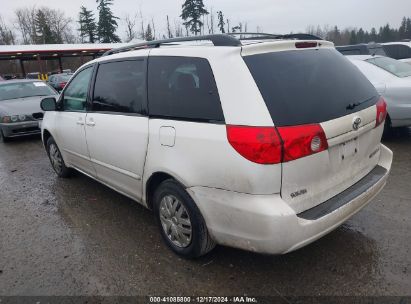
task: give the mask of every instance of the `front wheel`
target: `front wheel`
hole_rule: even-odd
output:
[[[6,143],[10,140],[6,137],[5,137],[1,129],[0,130],[0,142]]]
[[[49,157],[52,167],[59,177],[65,178],[70,176],[71,170],[67,168],[61,155],[61,153],[56,143],[52,137],[50,137],[47,141],[47,153]]]
[[[156,189],[153,198],[155,216],[159,226],[162,237],[168,246],[176,253],[186,258],[195,258],[204,255],[210,251],[215,247],[215,243],[211,238],[209,234],[204,220],[199,210],[190,196],[180,184],[173,180],[166,180]]]

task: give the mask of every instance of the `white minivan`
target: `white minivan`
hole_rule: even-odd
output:
[[[380,143],[386,115],[386,104],[368,80],[342,55],[337,52],[332,43],[320,40],[299,40],[276,36],[240,40],[228,35],[211,35],[150,42],[112,51],[108,55],[87,63],[75,73],[57,101],[49,98],[42,100],[42,109],[46,112],[42,125],[42,138],[53,167],[59,177],[68,177],[71,169],[76,169],[153,210],[163,238],[173,251],[185,257],[199,257],[218,244],[269,254],[283,254],[297,249],[312,242],[336,228],[365,206],[384,187],[391,167],[392,152]]]

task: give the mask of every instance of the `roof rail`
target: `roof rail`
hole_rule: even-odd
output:
[[[301,33],[295,34],[272,34],[268,33],[248,32],[240,32],[238,33],[230,33],[227,35],[236,36],[240,36],[240,40],[244,40],[263,39],[287,39],[306,40],[323,40],[323,39],[319,37],[314,35]],[[253,36],[251,37],[241,37],[242,36]]]
[[[136,44],[131,44],[127,46],[110,50],[104,53],[102,56],[105,56],[117,53],[125,52],[145,48],[158,48],[162,44],[175,43],[179,42],[198,41],[210,41],[216,46],[231,46],[235,47],[237,46],[241,46],[241,42],[237,39],[229,35],[221,34],[216,34],[212,35],[194,36],[187,37],[183,37],[175,38],[160,40],[149,41]]]
[[[308,34],[290,34],[282,35],[263,33],[242,32],[240,33],[216,34],[210,35],[197,36],[181,37],[168,39],[143,42],[135,44],[131,44],[127,46],[110,50],[106,52],[101,56],[103,56],[140,49],[149,48],[157,48],[161,46],[159,45],[166,44],[193,41],[210,41],[216,46],[231,46],[233,47],[242,46],[241,40],[264,39],[286,39],[309,40],[324,40],[316,36]],[[242,38],[238,39],[232,36],[238,36],[238,35],[242,36],[251,35],[256,37]]]

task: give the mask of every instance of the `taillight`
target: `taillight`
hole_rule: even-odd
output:
[[[387,105],[384,99],[381,97],[379,101],[378,101],[376,105],[377,109],[376,119],[376,123],[375,127],[377,127],[382,124],[385,120],[387,115]]]
[[[227,125],[227,136],[229,142],[237,152],[245,158],[253,162],[261,164],[276,164],[293,160],[321,152],[328,149],[328,143],[324,132],[322,128],[319,124],[314,124],[310,125],[306,125],[286,127],[260,127],[238,126]]]
[[[277,127],[278,131],[283,141],[284,150],[283,161],[284,162],[290,161],[307,156],[321,152],[328,149],[328,143],[324,132],[320,124],[310,124],[308,125],[295,126],[287,127]]]
[[[227,137],[229,142],[236,151],[245,158],[253,162],[260,164],[276,164],[281,162],[282,156],[282,150],[281,141],[274,127],[257,127],[241,126],[227,125]]]
[[[317,42],[296,42],[295,45],[296,48],[311,48],[319,46]]]

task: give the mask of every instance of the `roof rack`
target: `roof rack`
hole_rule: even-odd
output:
[[[241,32],[237,33],[230,33],[227,35],[236,36],[240,36],[240,41],[241,40],[265,39],[287,39],[306,40],[323,40],[323,39],[317,36],[310,34],[299,33],[297,34],[276,34],[252,32]],[[242,36],[250,36],[251,34],[251,37],[241,37]]]
[[[216,34],[212,35],[194,36],[187,37],[183,37],[160,40],[150,41],[136,44],[132,44],[128,46],[114,49],[113,49],[106,52],[101,56],[105,56],[117,53],[129,51],[138,49],[147,48],[156,48],[160,47],[160,45],[180,42],[197,41],[210,41],[216,46],[241,46],[241,42],[237,39],[229,35],[221,34]]]
[[[264,39],[286,39],[309,40],[323,40],[316,36],[308,34],[290,34],[282,35],[263,33],[245,33],[240,33],[217,34],[197,36],[183,37],[159,40],[151,41],[144,42],[135,44],[131,44],[127,46],[110,50],[104,53],[102,56],[105,56],[117,53],[125,52],[135,50],[147,48],[157,48],[164,44],[170,44],[182,42],[195,41],[210,41],[216,46],[228,46],[235,47],[242,46],[241,40],[250,40],[255,39],[259,40]],[[238,39],[232,36],[238,36],[238,35],[243,36],[248,35],[252,35],[255,37],[243,38]]]

